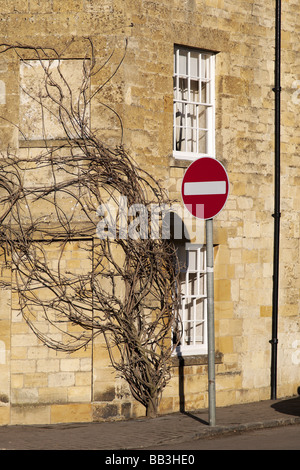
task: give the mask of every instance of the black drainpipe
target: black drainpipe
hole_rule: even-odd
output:
[[[275,95],[275,163],[274,186],[274,242],[273,265],[273,283],[272,316],[272,338],[270,342],[272,346],[271,365],[271,399],[275,400],[277,397],[277,352],[278,340],[277,336],[278,326],[278,291],[279,265],[280,215],[281,217],[280,208],[280,97],[281,91],[280,74],[281,62],[280,64],[281,54],[281,0],[276,0],[276,18],[275,41],[275,88],[273,88]]]

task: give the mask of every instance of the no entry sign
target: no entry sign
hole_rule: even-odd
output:
[[[220,162],[211,157],[202,157],[192,163],[187,169],[184,175],[181,189],[182,199],[186,207],[192,215],[198,218],[206,220],[215,217],[221,211],[225,204],[229,193],[229,182],[226,170]]]

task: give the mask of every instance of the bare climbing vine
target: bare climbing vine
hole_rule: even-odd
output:
[[[112,57],[100,64],[92,40],[87,40],[87,53],[82,61],[81,82],[75,94],[63,67],[64,53],[51,48],[4,44],[0,45],[1,54],[14,53],[29,67],[33,64],[26,59],[30,54],[42,70],[42,92],[35,94],[34,89],[21,89],[26,99],[38,106],[43,132],[40,148],[26,154],[8,149],[0,158],[0,231],[1,245],[7,266],[11,267],[12,281],[2,280],[2,287],[12,288],[17,294],[22,315],[37,337],[48,347],[69,352],[88,346],[98,334],[104,336],[113,368],[127,381],[134,398],[145,406],[149,416],[156,413],[160,396],[170,376],[170,358],[176,344],[170,336],[177,336],[177,280],[178,272],[176,252],[171,242],[161,237],[152,238],[149,231],[151,206],[161,207],[170,202],[160,183],[150,174],[138,167],[122,145],[112,148],[102,142],[97,131],[93,131],[90,124],[91,105],[116,74],[123,61],[124,55],[105,80],[91,87]],[[78,271],[68,268],[65,261],[75,240],[89,262],[89,268]],[[57,140],[48,138],[47,129],[49,119],[55,122],[64,137]],[[124,225],[124,211],[120,201],[135,209],[135,213],[127,215],[134,231],[130,234]],[[19,129],[21,139],[26,142],[26,136],[19,124],[12,123]],[[104,104],[109,109],[120,119],[110,105]]]

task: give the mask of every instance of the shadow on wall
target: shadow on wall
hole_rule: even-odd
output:
[[[179,362],[179,390],[180,408],[180,412],[193,419],[206,425],[209,425],[209,421],[200,418],[200,417],[196,416],[189,412],[185,410],[185,400],[184,379],[184,360],[183,356],[178,358]]]
[[[286,400],[280,401],[279,402],[272,405],[270,406],[278,412],[285,414],[296,416],[300,416],[300,396],[298,396],[298,397]],[[300,386],[298,389],[298,394],[300,391]]]

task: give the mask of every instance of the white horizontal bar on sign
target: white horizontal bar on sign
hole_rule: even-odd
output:
[[[226,194],[226,181],[208,181],[204,182],[188,182],[184,184],[184,195],[188,196],[197,195],[209,195],[222,194]]]

